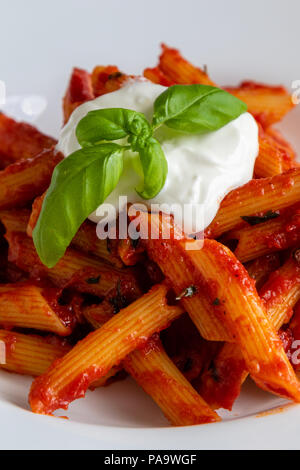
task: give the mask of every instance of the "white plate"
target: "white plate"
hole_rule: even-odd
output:
[[[144,67],[155,65],[159,51],[158,46],[161,41],[180,48],[194,63],[207,64],[211,77],[221,84],[234,84],[243,79],[252,79],[273,83],[283,83],[290,88],[292,82],[300,78],[297,55],[299,36],[300,3],[296,0],[254,0],[250,2],[216,0],[209,4],[195,0],[153,0],[149,2],[138,0],[115,0],[111,2],[95,0],[53,0],[49,2],[11,0],[1,7],[0,47],[1,51],[0,80],[5,81],[8,96],[36,94],[48,99],[48,107],[38,121],[42,129],[56,136],[61,122],[61,100],[71,68],[75,65],[90,69],[96,64],[116,63],[127,73],[140,73]],[[86,398],[73,403],[68,411],[61,413],[71,418],[66,420],[34,415],[28,411],[27,396],[31,379],[0,372],[0,448],[132,449],[136,448],[163,449],[239,449],[244,448],[299,449],[300,407],[292,405],[260,418],[255,417],[261,412],[280,406],[285,402],[261,391],[250,382],[246,383],[232,413],[223,412],[224,422],[200,427],[170,428],[154,403],[130,379],[88,394]],[[300,153],[300,143],[297,138],[300,121],[300,111],[297,107],[281,125]]]

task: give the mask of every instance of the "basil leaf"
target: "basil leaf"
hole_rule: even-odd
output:
[[[78,123],[76,130],[76,136],[80,145],[84,147],[98,143],[104,140],[108,141],[117,140],[125,137],[128,135],[133,135],[137,136],[142,135],[146,137],[150,136],[152,132],[151,127],[143,114],[134,111],[121,108],[108,108],[104,109],[91,111]]]
[[[144,175],[143,187],[139,188],[136,188],[136,192],[144,199],[153,199],[161,190],[165,183],[168,170],[168,163],[159,142],[155,138],[151,137],[145,141],[139,142],[137,139],[134,149],[139,152],[140,159]]]
[[[38,254],[42,262],[49,268],[53,267],[63,255],[67,247],[83,222],[107,197],[117,185],[123,169],[123,150],[119,145],[111,143],[99,145],[92,148],[85,148],[75,152],[58,164],[54,170],[51,183],[44,200],[41,213],[33,233],[33,240]]]
[[[157,98],[154,104],[153,127],[157,127],[164,124],[171,128],[188,133],[204,133],[217,130],[247,111],[247,105],[232,95],[225,91],[218,88],[204,85],[176,85],[170,87]]]

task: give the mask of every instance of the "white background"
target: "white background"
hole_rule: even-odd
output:
[[[144,67],[156,65],[160,41],[179,48],[185,56],[196,64],[206,64],[213,79],[221,85],[238,83],[241,79],[251,79],[289,86],[300,77],[298,50],[300,45],[300,0],[216,0],[212,1],[188,0],[10,0],[0,2],[0,79],[6,82],[8,96],[23,93],[38,93],[47,97],[49,105],[41,120],[42,129],[57,136],[61,123],[61,100],[73,65],[91,70],[97,64],[116,64],[126,73],[141,73]],[[33,415],[28,412],[27,397],[30,380],[4,373],[0,373],[0,447],[7,448],[227,448],[299,448],[300,407],[291,407],[287,412],[260,419],[250,417],[199,428],[168,429],[162,416],[150,399],[130,381],[117,384],[108,389],[99,390],[72,405],[68,414],[72,419],[67,421]],[[251,385],[243,395],[232,417],[255,414],[279,403]],[[282,125],[300,151],[298,139],[300,116],[298,107]]]
[[[163,41],[182,50],[183,54],[197,64],[206,64],[213,79],[220,84],[233,84],[244,78],[251,78],[277,84],[283,82],[289,86],[293,80],[300,79],[299,54],[300,43],[299,38],[300,2],[296,0],[216,0],[212,1],[194,0],[55,0],[48,1],[29,0],[2,0],[0,6],[1,25],[0,30],[0,78],[6,82],[8,94],[31,92],[44,94],[50,98],[49,108],[42,120],[42,127],[56,135],[61,122],[61,99],[71,70],[74,65],[91,70],[95,64],[117,64],[126,73],[140,73],[147,66],[155,66],[159,50],[159,44]]]

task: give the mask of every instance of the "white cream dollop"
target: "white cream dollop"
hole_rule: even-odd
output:
[[[185,223],[184,228],[187,233],[194,233],[202,230],[208,226],[215,217],[222,199],[232,190],[246,183],[252,178],[255,161],[259,151],[258,134],[258,127],[254,118],[248,113],[244,113],[238,118],[217,131],[202,135],[185,134],[175,131],[164,126],[157,131],[155,135],[159,139],[168,162],[168,173],[165,185],[161,192],[152,200],[146,201],[136,194],[135,188],[141,185],[142,175],[138,155],[129,151],[125,152],[123,173],[118,185],[105,202],[111,204],[118,210],[119,206],[119,196],[126,196],[129,203],[141,202],[145,204],[162,204],[172,206],[169,212],[180,218],[180,212],[186,204],[193,208],[185,211]],[[119,90],[99,97],[94,100],[86,102],[74,110],[68,122],[61,132],[57,148],[66,157],[80,148],[75,134],[75,130],[78,123],[89,111],[106,108],[125,108],[134,110],[144,113],[150,121],[153,113],[153,104],[155,100],[166,88],[142,79],[130,81]],[[97,223],[102,217],[97,216],[96,211],[88,218]],[[195,213],[201,213],[197,208],[202,208],[202,216],[195,217]]]

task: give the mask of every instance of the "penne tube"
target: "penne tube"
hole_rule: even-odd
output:
[[[93,71],[91,75],[92,84],[93,90],[95,97],[101,96],[101,95],[118,90],[123,84],[125,82],[128,80],[129,76],[123,73],[115,66],[96,66]]]
[[[56,140],[42,133],[30,124],[22,122],[18,122],[2,113],[0,115],[0,158],[1,166],[4,167],[19,160],[31,158],[41,153],[43,150],[52,148],[56,144]]]
[[[146,68],[143,73],[145,78],[146,78],[154,83],[159,84],[163,86],[171,86],[175,84],[175,83],[166,76],[159,67],[155,67],[153,68]]]
[[[249,374],[243,355],[240,348],[237,344],[229,343],[225,343],[224,345],[212,362],[208,370],[204,372],[195,385],[196,390],[209,404],[214,410],[223,409],[232,410],[233,405],[240,394],[241,387]]]
[[[144,348],[138,349],[125,358],[124,362],[124,366],[126,370],[136,381],[152,398],[161,409],[166,417],[173,426],[187,426],[221,421],[217,414],[213,412],[201,397],[195,390],[167,355],[159,339],[155,338],[151,338]]]
[[[30,209],[12,209],[8,210],[0,210],[0,220],[5,227],[6,231],[17,232],[26,232],[26,230],[30,215]]]
[[[245,267],[250,277],[255,280],[256,289],[259,290],[268,279],[272,272],[276,271],[280,266],[280,258],[278,253],[273,253],[268,255],[265,255],[245,264]]]
[[[166,353],[160,341],[158,336],[154,335],[147,343],[144,347],[138,349],[127,356],[123,361],[124,368],[157,404],[171,424],[175,426],[193,425],[219,421],[219,417],[213,412],[196,392],[188,381],[171,360]],[[103,303],[96,306],[86,307],[83,311],[84,315],[89,322],[95,329],[99,328],[109,320],[113,314],[111,304],[109,313],[108,305],[103,308]],[[111,374],[115,372],[116,366],[111,370]]]
[[[84,252],[102,259],[116,267],[121,268],[124,266],[120,258],[117,254],[117,241],[108,239],[102,240],[97,237],[96,228],[95,224],[86,220],[79,229],[72,241],[72,246]]]
[[[296,401],[300,401],[300,386],[274,328],[266,315],[265,308],[258,295],[253,282],[244,268],[234,256],[228,248],[213,240],[205,240],[202,249],[196,249],[198,241],[192,240],[170,240],[148,239],[144,241],[148,254],[160,267],[177,294],[181,298],[180,302],[188,313],[202,335],[207,334],[207,319],[209,323],[209,327],[212,331],[212,323],[208,315],[202,313],[208,311],[223,325],[232,342],[236,343],[240,348],[248,370],[255,381],[260,387],[271,392]],[[156,234],[160,234],[164,224],[170,224],[171,219],[145,213],[141,213],[139,219],[142,239],[145,233],[149,233],[149,222]],[[193,285],[188,278],[183,284],[182,277],[177,275],[180,270],[185,274],[189,272],[193,273]],[[177,263],[177,271],[173,265],[174,259]]]
[[[215,86],[215,84],[209,77],[205,71],[193,65],[181,56],[180,52],[176,49],[170,48],[164,44],[162,46],[162,52],[160,57],[158,66],[162,73],[166,76],[168,80],[177,84],[201,84],[206,85]]]
[[[294,106],[291,97],[285,88],[281,86],[270,86],[248,81],[243,83],[238,87],[227,87],[226,90],[240,99],[248,105],[248,111],[266,128],[282,119]],[[181,56],[180,52],[163,44],[162,47],[162,53],[160,57],[158,67],[151,69],[145,69],[144,75],[153,82],[168,86],[175,84],[201,84],[213,86],[217,86],[209,77],[206,70],[203,70],[193,65]]]
[[[117,267],[121,268],[123,264],[117,254],[117,242],[108,239],[102,240],[98,238],[96,230],[96,225],[90,221],[86,220],[81,226],[74,237],[71,244],[73,247],[102,259]],[[32,206],[32,211],[28,222],[27,231],[28,236],[32,238],[32,233],[39,217],[40,212],[42,208],[43,201],[46,193],[36,198]]]
[[[140,237],[141,243],[146,249],[149,256],[159,267],[166,278],[172,280],[172,287],[178,297],[182,297],[181,303],[184,309],[188,312],[191,319],[198,329],[202,337],[209,341],[233,341],[232,336],[224,324],[222,316],[219,319],[215,314],[212,304],[217,297],[212,292],[212,300],[208,299],[203,296],[193,296],[193,301],[188,297],[184,297],[185,291],[190,290],[192,295],[195,284],[195,274],[194,267],[187,262],[188,246],[193,240],[185,240],[181,231],[174,225],[172,220],[167,216],[160,216],[156,214],[140,213],[137,219],[137,225],[140,225]],[[170,242],[166,241],[161,244],[162,234],[170,234]],[[206,283],[205,288],[211,291],[215,284]],[[184,246],[174,243],[174,239],[183,240]],[[173,246],[168,254],[169,244]],[[147,240],[148,233],[153,237]],[[196,251],[191,251],[193,257]],[[145,225],[149,222],[149,227]],[[163,247],[166,251],[162,252]]]
[[[67,308],[59,305],[56,300],[57,289],[40,287],[29,282],[0,285],[0,326],[8,328],[20,327],[48,331],[61,336],[66,336],[70,334],[72,330],[69,324],[71,321],[65,321],[70,315]]]
[[[71,346],[66,343],[61,342],[54,336],[40,337],[36,335],[28,335],[4,330],[0,330],[0,344],[4,344],[4,355],[0,364],[0,368],[14,373],[36,377],[44,374],[54,361],[64,356],[71,350]],[[105,385],[112,375],[118,373],[117,367],[114,371],[113,368],[107,375],[91,385],[91,388],[94,389]]]
[[[300,268],[296,259],[292,256],[285,262],[283,266],[271,274],[270,278],[259,292],[261,298],[265,304],[268,316],[277,331],[283,326],[283,324],[288,323],[293,312],[293,308],[300,299]]]
[[[297,157],[295,151],[291,145],[283,136],[278,130],[271,126],[266,129],[265,128],[265,133],[270,136],[271,136],[273,140],[275,140],[277,144],[285,153],[290,161],[295,161]]]
[[[230,246],[234,243],[234,255],[243,263],[244,263],[271,253],[278,252],[289,248],[298,246],[300,242],[300,213],[299,206],[297,205],[289,208],[277,217],[266,222],[258,224],[253,226],[249,225],[242,228],[230,231],[223,238],[224,243]]]
[[[67,249],[66,253],[62,258],[53,268],[49,269],[41,263],[37,254],[32,240],[24,234],[19,232],[10,232],[5,235],[9,243],[9,260],[17,265],[19,268],[28,273],[33,277],[47,278],[56,286],[62,288],[72,286],[81,292],[90,293],[101,297],[104,296],[119,284],[120,284],[122,291],[127,292],[129,296],[134,294],[140,291],[136,281],[134,272],[129,269],[118,269],[105,263],[99,259],[80,252],[71,248]]]
[[[5,170],[0,171],[0,209],[12,208],[25,205],[32,200],[38,195],[45,191],[49,185],[54,167],[61,161],[63,157],[60,153],[56,153],[52,150],[47,150],[32,158],[14,163],[6,167]]]
[[[85,395],[87,389],[91,383],[105,375],[113,366],[117,365],[130,353],[144,344],[154,333],[166,328],[168,324],[183,313],[182,309],[177,306],[168,306],[166,297],[168,290],[165,285],[154,286],[151,291],[121,311],[99,329],[90,334],[80,342],[62,359],[53,364],[46,374],[35,380],[32,386],[29,399],[32,410],[38,413],[49,414],[59,408],[67,408],[70,402]]]
[[[227,87],[226,90],[244,102],[248,105],[248,109],[261,124],[266,128],[275,123],[282,120],[282,119],[294,106],[291,96],[283,86],[273,86],[261,84],[249,81],[245,81],[238,87]]]
[[[74,68],[71,75],[67,90],[63,99],[63,106],[64,124],[67,122],[74,109],[84,102],[95,98],[92,86],[91,77],[89,73],[82,69]]]
[[[35,376],[38,376],[44,373],[56,359],[60,358],[70,351],[71,347],[67,344],[60,342],[54,337],[41,337],[34,335],[27,335],[19,333],[0,330],[0,342],[5,345],[5,349],[4,360],[0,362],[0,368],[20,374]]]
[[[254,173],[258,177],[263,178],[270,177],[275,175],[280,174],[294,167],[294,163],[290,156],[289,152],[271,135],[265,132],[260,125],[259,140],[259,153],[255,162]]]
[[[196,388],[203,397],[214,409],[223,408],[231,410],[234,402],[240,393],[241,387],[248,375],[248,370],[239,346],[226,343],[214,360],[210,369],[203,374]],[[293,312],[293,308],[300,299],[300,269],[296,261],[291,257],[283,266],[273,273],[260,291],[260,295],[262,300],[265,304],[267,315],[277,331],[284,325],[283,324],[288,322]]]
[[[224,199],[215,218],[206,230],[206,236],[210,238],[218,238],[224,233],[240,226],[243,222],[241,217],[246,216],[252,216],[256,214],[263,214],[269,211],[274,211],[285,208],[297,203],[300,198],[300,169],[296,168],[289,171],[283,174],[268,178],[256,180],[252,180],[245,185],[229,193]]]

